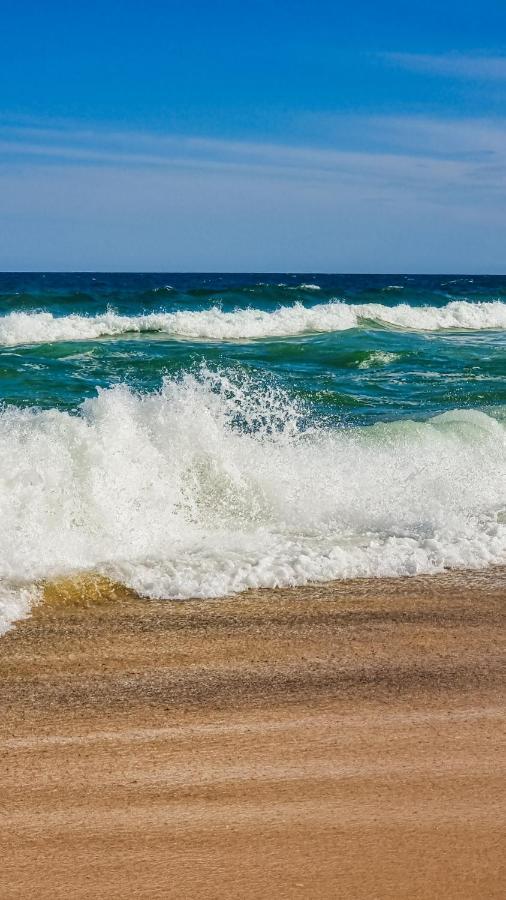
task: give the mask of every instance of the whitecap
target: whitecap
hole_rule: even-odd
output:
[[[363,369],[385,365],[389,365],[399,359],[401,355],[397,353],[384,351],[371,351],[365,358],[358,363],[358,368]]]
[[[226,312],[218,306],[202,310],[181,310],[130,316],[123,316],[111,311],[95,316],[71,315],[58,317],[49,312],[13,312],[0,318],[0,346],[66,341],[93,340],[103,337],[117,337],[128,334],[156,332],[183,339],[228,341],[258,339],[312,333],[337,332],[359,327],[399,328],[416,331],[506,330],[506,303],[498,301],[472,303],[472,301],[453,301],[442,307],[425,306],[419,307],[403,304],[392,306],[374,303],[366,304],[350,304],[340,301],[307,306],[299,302],[270,311],[248,307]]]

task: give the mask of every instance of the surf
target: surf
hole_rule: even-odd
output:
[[[119,338],[124,335],[157,333],[171,337],[196,341],[240,341],[293,336],[306,334],[339,332],[357,328],[399,329],[420,332],[506,330],[506,303],[501,301],[478,301],[454,300],[443,306],[413,306],[405,303],[392,306],[375,303],[355,304],[338,300],[309,306],[297,301],[270,311],[251,307],[243,307],[228,311],[215,304],[205,309],[164,311],[133,315],[122,315],[111,310],[95,315],[56,315],[49,311],[14,311],[0,318],[0,346],[9,347],[30,344],[96,340],[102,338]]]
[[[0,414],[0,619],[3,630],[30,609],[47,582],[91,573],[148,598],[218,597],[258,587],[280,587],[341,578],[406,575],[503,563],[506,559],[506,427],[500,418],[472,409],[449,411],[421,422],[406,420],[354,428],[337,427],[312,417],[311,409],[269,380],[238,371],[202,369],[165,380],[158,391],[140,394],[123,385],[101,390],[73,413],[55,409],[4,407]]]

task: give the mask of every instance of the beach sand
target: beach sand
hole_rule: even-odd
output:
[[[505,798],[504,616],[506,571],[494,570],[392,580],[358,581],[278,591],[256,591],[230,599],[179,603],[143,601],[103,581],[82,580],[48,586],[44,603],[0,640],[0,897],[4,900],[83,898],[405,898],[503,898],[506,881]]]

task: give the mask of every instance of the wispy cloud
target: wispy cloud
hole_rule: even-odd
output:
[[[392,271],[486,269],[488,260],[501,258],[506,234],[506,121],[466,120],[452,121],[418,117],[356,117],[336,125],[335,138],[315,146],[141,132],[58,123],[4,121],[0,126],[0,268],[104,268],[203,269]]]
[[[383,59],[396,66],[416,72],[438,75],[456,78],[487,80],[506,80],[506,56],[474,55],[467,55],[452,53],[436,55],[430,54],[418,54],[399,52],[392,52],[381,55]]]
[[[0,166],[39,164],[85,166],[104,166],[120,170],[165,170],[170,172],[219,173],[224,176],[313,182],[354,183],[388,191],[414,189],[437,193],[442,186],[469,187],[477,180],[484,185],[489,171],[494,187],[506,186],[506,122],[479,120],[448,121],[421,117],[364,117],[348,122],[347,148],[341,148],[337,137],[332,147],[231,140],[106,129],[28,124],[0,124]],[[498,176],[501,166],[505,170]]]

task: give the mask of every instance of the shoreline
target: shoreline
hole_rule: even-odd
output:
[[[53,588],[33,613],[0,639],[0,674],[2,837],[2,898],[199,897],[422,898],[500,898],[504,882],[504,609],[506,568],[407,578],[362,580],[279,590],[254,591],[221,600],[141,601],[121,590],[106,602],[107,590]]]

